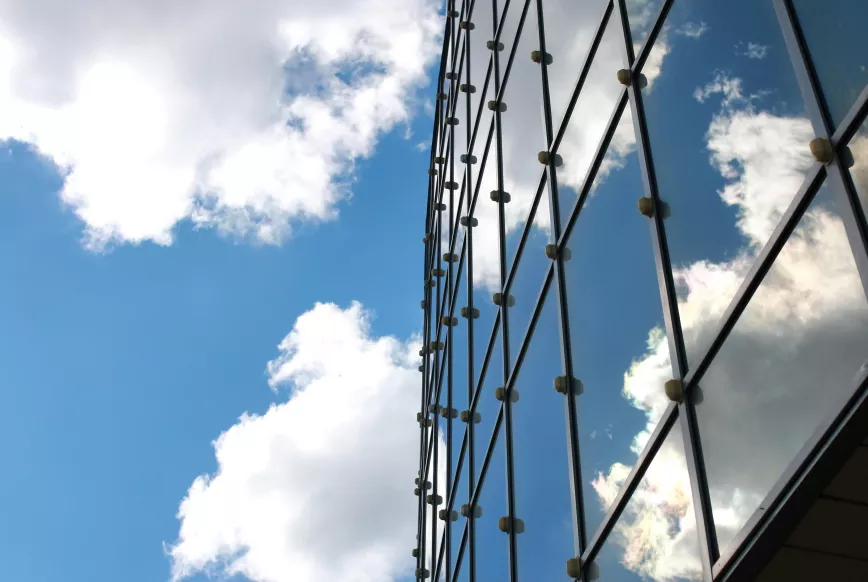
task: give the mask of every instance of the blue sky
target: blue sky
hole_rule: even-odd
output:
[[[73,16],[80,34],[67,34],[60,19],[28,20],[11,0],[0,5],[0,91],[8,104],[0,117],[0,327],[0,439],[4,478],[0,483],[0,552],[10,579],[32,581],[201,580],[208,574],[266,582],[315,582],[364,571],[364,582],[401,579],[409,573],[415,524],[410,482],[416,469],[419,307],[428,157],[433,69],[442,17],[428,1],[389,0],[406,11],[383,22],[336,0],[284,14],[265,2],[240,21],[230,2],[214,7],[209,27],[192,29],[189,37],[216,52],[202,55],[158,15],[129,24],[124,13],[111,15],[135,42],[121,43],[87,15],[102,14],[95,0]],[[812,135],[771,6],[743,0],[749,19],[710,1],[678,1],[646,67],[645,104],[662,197],[673,209],[666,221],[690,357],[707,344],[716,323],[811,164],[805,145]],[[840,362],[840,390],[861,362],[866,306],[835,207],[824,190],[702,384],[712,395],[698,409],[720,538],[730,540],[822,417],[809,370]],[[585,389],[577,404],[588,535],[593,533],[667,403],[660,388],[671,372],[647,221],[634,210],[642,185],[628,105],[591,194],[568,243],[573,256],[565,265],[574,368]],[[560,577],[573,547],[562,398],[551,386],[561,369],[556,302],[549,296],[516,386],[522,396],[514,408],[517,504],[527,527],[519,542],[519,575]],[[663,447],[598,561],[610,581],[694,578],[698,566],[692,503],[677,430]],[[504,101],[507,249],[513,253],[526,220],[535,222],[511,291],[510,357],[514,360],[549,262],[542,251],[550,236],[547,201],[528,217],[540,173],[538,68],[527,57],[534,40],[524,36]],[[565,139],[559,181],[561,205],[572,205],[620,88],[613,80],[621,59],[617,29],[610,25]],[[601,14],[600,1],[578,6],[550,3],[546,15],[553,108],[561,112],[593,28],[565,26]],[[496,286],[495,174],[491,159],[482,175],[475,234],[476,374],[496,315],[489,295]],[[501,579],[507,568],[505,536],[493,525],[505,512],[503,440],[499,440],[482,495],[478,539],[486,580]],[[492,394],[505,380],[496,358],[483,382],[476,455],[484,453],[499,406]],[[635,1],[634,31],[646,30],[657,2]],[[172,19],[197,18],[202,7],[194,2],[173,8]],[[458,340],[453,374],[466,377],[465,344]],[[286,26],[265,44],[260,28],[275,21]],[[481,161],[487,128],[481,128],[475,153]],[[866,150],[857,137],[852,144],[858,162]],[[517,25],[517,10],[510,9],[507,34]],[[481,76],[486,52],[472,66]],[[786,423],[787,440],[772,437]],[[757,459],[740,467],[747,450]],[[455,146],[463,152],[464,125]]]
[[[419,326],[417,271],[422,198],[421,181],[428,161],[398,131],[381,141],[377,158],[359,164],[355,198],[342,206],[340,220],[303,229],[293,242],[279,247],[239,244],[209,231],[180,226],[173,247],[124,246],[102,255],[81,248],[81,223],[57,202],[60,181],[53,169],[20,144],[12,144],[1,159],[2,269],[9,284],[2,286],[2,408],[13,412],[2,425],[4,466],[13,467],[0,486],[4,517],[0,533],[9,576],[23,580],[159,580],[167,577],[168,565],[161,543],[174,541],[179,526],[174,513],[195,476],[216,469],[211,442],[244,412],[264,412],[271,403],[286,400],[268,389],[264,367],[297,317],[319,300],[345,306],[356,299],[375,312],[371,333],[408,338]],[[413,129],[426,132],[431,122],[421,115]],[[54,559],[45,560],[43,552],[50,546]]]

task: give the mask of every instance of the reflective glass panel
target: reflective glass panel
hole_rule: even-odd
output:
[[[508,565],[508,536],[498,529],[498,519],[507,514],[506,474],[504,438],[503,424],[501,429],[482,488],[480,498],[481,516],[474,519],[475,533],[475,553],[476,579],[482,581],[505,581],[509,580]],[[481,467],[481,456],[478,462]]]
[[[568,220],[577,198],[576,192],[581,186],[604,133],[622,87],[613,80],[613,72],[620,68],[622,45],[623,40],[617,19],[611,18],[598,48],[597,53],[578,99],[558,150],[564,164],[557,169],[558,182],[569,187],[559,189],[558,194],[561,228],[563,229]],[[634,139],[630,137],[631,127],[626,127],[624,135],[629,143],[634,143]]]
[[[853,389],[852,378],[868,355],[868,305],[844,229],[831,195],[824,186],[801,220],[700,383],[696,408],[719,543],[722,552],[755,510],[821,422]]]
[[[661,388],[671,372],[654,260],[646,217],[636,211],[636,201],[643,193],[636,152],[628,143],[632,138],[632,123],[627,115],[621,120],[616,137],[623,135],[624,142],[620,144],[613,140],[591,193],[586,200],[567,242],[570,257],[564,264],[572,358],[574,374],[582,383],[583,391],[577,398],[581,455],[582,494],[584,498],[586,526],[590,536],[597,529],[607,508],[608,498],[601,496],[596,484],[602,476],[619,471],[629,471],[643,445],[647,430],[655,425],[668,404]]]
[[[701,568],[698,537],[691,491],[679,427],[676,423],[656,455],[590,569],[590,579],[608,582],[644,582],[649,580],[671,582],[679,580],[701,580]],[[628,472],[619,471],[601,477],[595,486],[601,494],[613,500]]]
[[[580,2],[568,0],[543,0],[544,21],[546,49],[553,57],[552,63],[547,67],[549,90],[552,113],[553,132],[556,133],[595,34],[606,2],[605,0],[591,0]],[[621,53],[616,51],[621,47],[617,46],[613,56],[617,59],[607,72],[610,78],[611,70],[619,69]],[[610,61],[608,54],[601,54],[599,50],[593,62]]]
[[[468,409],[470,401],[468,397],[470,382],[468,376],[467,355],[467,319],[460,317],[460,310],[461,300],[466,297],[466,285],[463,278],[459,276],[457,288],[459,295],[454,316],[458,323],[449,329],[449,339],[447,346],[451,364],[447,381],[447,387],[451,381],[451,408],[457,411]],[[452,428],[451,466],[454,473],[457,469],[457,462],[466,425],[457,418],[453,419],[449,418]],[[450,406],[448,399],[446,405]]]
[[[516,358],[528,328],[529,323],[540,294],[546,275],[552,262],[545,254],[545,246],[552,242],[548,233],[534,227],[530,232],[516,270],[514,278],[508,292],[510,298],[507,304],[510,355],[509,364],[511,369],[515,364]],[[548,191],[544,189],[541,196],[548,197]]]
[[[454,568],[453,571],[453,578],[459,582],[469,582],[470,578],[469,543],[468,543],[463,555],[461,565],[456,575]],[[461,536],[459,535],[456,539],[455,549],[453,553],[457,556],[458,550],[458,544],[460,541]]]
[[[479,415],[479,421],[475,424],[474,441],[474,457],[475,461],[474,474],[478,476],[478,471],[487,449],[496,418],[501,404],[495,397],[495,389],[503,385],[502,342],[500,332],[498,332],[479,396],[476,411]]]
[[[474,376],[478,378],[482,363],[490,338],[498,307],[492,303],[492,294],[500,289],[501,282],[499,232],[497,205],[481,195],[473,213],[479,224],[472,228],[472,269],[473,307],[479,311],[479,317],[473,321],[473,362]],[[480,168],[481,174],[479,180],[484,186],[492,180],[496,181],[495,149],[492,142],[487,158],[481,161]]]
[[[868,82],[868,49],[864,37],[864,25],[868,18],[868,3],[863,0],[840,0],[832,2],[819,2],[815,0],[793,0],[801,28],[834,124],[840,123]]]
[[[851,140],[849,144],[849,152],[846,154],[849,159],[849,172],[864,212],[868,213],[868,120],[866,120],[856,134]]]
[[[470,39],[469,64],[469,74],[467,70],[467,55],[465,55],[465,70],[462,83],[474,85],[474,92],[460,93],[463,107],[467,108],[467,101],[468,95],[470,106],[468,119],[472,122],[463,130],[472,132],[477,122],[477,115],[479,123],[474,151],[481,152],[494,113],[485,104],[492,98],[494,84],[493,73],[486,86],[486,77],[493,52],[487,48],[486,43],[494,38],[494,29],[492,13],[492,2],[474,2],[471,20],[474,25],[474,29],[466,33]],[[464,149],[458,149],[463,153]]]
[[[451,554],[450,558],[454,572],[466,519],[461,513],[461,506],[465,504],[469,503],[469,455],[466,454],[461,469],[458,482],[455,488],[455,500],[452,508],[458,515],[456,521],[450,523],[451,549]],[[457,419],[455,423],[456,428],[464,424]],[[458,457],[455,458],[457,463]]]
[[[660,196],[666,206],[656,210],[665,216],[666,233],[678,294],[680,312],[689,362],[693,361],[699,349],[706,346],[710,338],[702,335],[708,321],[717,321],[740,284],[737,265],[752,258],[767,241],[802,182],[806,171],[814,162],[807,147],[813,135],[771,2],[694,0],[674,2],[663,33],[644,68],[643,99]],[[751,58],[747,53],[752,42],[768,48],[763,59]]]
[[[635,53],[637,53],[643,44],[655,22],[660,10],[663,0],[626,0],[627,14]]]
[[[510,194],[512,200],[504,206],[507,247],[506,253],[507,265],[512,263],[518,243],[518,238],[530,212],[543,169],[537,158],[538,153],[545,148],[544,119],[542,109],[542,79],[539,65],[531,61],[531,53],[539,48],[536,1],[529,3],[517,43],[517,48],[512,65],[505,80],[504,100],[508,109],[500,115],[502,140],[504,190]],[[505,28],[506,38],[502,38],[505,48],[501,55],[501,72],[505,75],[505,60],[514,44],[523,9],[527,8],[528,3],[511,3],[506,17]],[[548,212],[537,215],[538,225],[548,227]],[[489,197],[491,191],[487,190],[479,196]]]
[[[566,398],[553,389],[553,379],[562,374],[557,299],[550,288],[515,385],[519,400],[511,405],[513,443],[516,516],[524,521],[525,530],[518,538],[518,580],[557,580],[563,577],[564,561],[575,554],[577,548],[573,524],[573,508],[570,484],[570,455],[567,446]]]

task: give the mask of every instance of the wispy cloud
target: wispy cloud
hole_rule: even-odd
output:
[[[697,39],[704,35],[710,28],[703,20],[698,23],[690,22],[686,22],[674,30],[676,34],[690,38]]]
[[[766,57],[768,52],[769,46],[753,42],[749,42],[745,43],[741,42],[735,45],[736,52],[735,55],[744,56],[750,59],[754,59],[758,60]]]

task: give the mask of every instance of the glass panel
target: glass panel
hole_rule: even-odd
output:
[[[508,309],[509,348],[510,356],[509,362],[510,370],[515,364],[516,358],[524,338],[544,281],[549,268],[552,262],[545,254],[545,246],[552,241],[546,233],[534,228],[530,232],[513,281],[508,291],[509,295],[514,303],[507,303]],[[542,195],[548,197],[548,192],[544,190]]]
[[[662,4],[662,0],[626,0],[627,15],[634,47],[634,54],[638,52],[647,37],[650,30],[653,26],[658,15]]]
[[[526,221],[536,193],[543,167],[537,160],[538,153],[545,148],[545,136],[542,109],[542,94],[541,73],[538,65],[531,60],[531,53],[539,48],[536,5],[531,2],[522,27],[514,60],[505,85],[504,101],[509,109],[500,116],[501,122],[504,190],[511,195],[511,201],[504,205],[507,246],[506,253],[507,264],[511,264],[515,254],[520,233]],[[508,55],[513,45],[522,10],[522,4],[518,3],[507,12],[505,30],[508,34],[503,41],[505,48],[501,55]],[[545,228],[549,226],[548,211],[537,214],[537,225]],[[490,205],[490,189],[480,193]],[[501,70],[504,75],[506,58],[501,58]]]
[[[559,187],[558,196],[562,230],[566,224],[577,199],[577,191],[581,186],[603,135],[622,87],[612,80],[614,71],[619,70],[621,61],[622,39],[617,18],[611,18],[601,41],[593,64],[575,106],[571,119],[558,150],[564,163],[557,171],[559,184],[564,183],[568,188]],[[632,127],[625,127],[618,135],[616,143],[625,150],[632,147],[635,141]]]
[[[459,220],[464,213],[460,212],[460,210],[463,206],[459,207],[459,196],[457,192],[456,194],[453,208],[455,208],[456,212],[453,225],[456,232],[455,236],[456,238],[453,252],[459,255],[462,253],[462,249],[466,232],[466,229],[461,226]],[[462,292],[459,298],[459,303],[456,303],[456,316],[459,315],[461,305],[466,297],[466,293]],[[453,267],[457,269],[458,263],[456,262]],[[448,269],[448,265],[444,265],[444,269]],[[449,251],[444,249],[443,254]]]
[[[833,121],[836,126],[841,122],[868,82],[868,48],[864,41],[864,24],[868,19],[868,4],[863,0],[847,0],[832,2],[818,2],[814,0],[792,0],[802,30]]]
[[[547,66],[550,100],[552,111],[553,131],[556,133],[582,67],[602,15],[605,0],[589,0],[582,2],[567,0],[543,0],[546,49],[553,57],[553,63]],[[606,65],[608,82],[613,70],[620,68],[621,59],[620,46],[616,45],[612,54],[615,63]],[[602,60],[611,62],[607,51],[602,55],[599,50],[594,62]],[[618,29],[610,24],[608,28],[618,34],[617,39],[621,39]],[[617,20],[611,18],[610,23]]]
[[[865,120],[860,128],[849,144],[849,154],[852,164],[849,171],[854,185],[864,211],[868,214],[868,120]]]
[[[444,178],[444,182],[454,182],[458,185],[458,189],[452,191],[444,187],[442,202],[447,208],[441,212],[443,220],[443,235],[441,242],[442,254],[448,251],[451,236],[450,227],[450,211],[452,214],[452,220],[451,224],[454,228],[458,223],[458,218],[455,213],[459,210],[458,201],[463,183],[464,168],[458,161],[458,154],[453,155],[451,152],[445,158],[446,163],[439,167],[443,168]],[[447,136],[446,149],[449,152],[449,142]],[[455,134],[459,134],[462,132],[458,129]],[[453,157],[456,163],[453,165]]]
[[[562,579],[565,560],[577,554],[577,542],[574,538],[573,511],[570,483],[570,456],[567,446],[567,435],[565,397],[553,389],[553,378],[562,374],[556,291],[553,285],[549,292],[515,386],[520,399],[511,406],[514,460],[516,516],[523,520],[526,531],[518,537],[518,579],[524,581]]]
[[[666,33],[656,45],[645,68],[644,103],[660,195],[667,206],[660,209],[666,218],[666,233],[679,296],[680,314],[690,363],[710,339],[700,334],[708,321],[717,321],[741,282],[736,265],[751,260],[768,239],[801,184],[807,169],[814,163],[807,146],[813,135],[771,2],[686,0],[675,2],[667,20]],[[716,272],[719,276],[714,283],[713,301],[687,304],[686,298],[701,277],[706,279]],[[742,54],[750,42],[769,47],[764,59],[754,59]]]
[[[502,342],[500,332],[496,336],[493,352],[486,373],[477,405],[476,411],[479,415],[479,422],[475,424],[474,441],[475,476],[477,475],[488,446],[491,433],[501,404],[495,397],[495,389],[504,385],[503,379]]]
[[[476,579],[482,581],[502,582],[509,580],[508,565],[508,536],[498,529],[498,519],[507,514],[505,451],[502,426],[483,485],[479,505],[482,509],[481,516],[475,519],[475,549]],[[481,467],[482,457],[477,460]]]
[[[719,543],[722,551],[754,511],[821,422],[853,389],[852,379],[868,354],[868,308],[843,225],[825,185],[791,236],[702,380],[696,408]]]
[[[468,332],[467,319],[460,316],[460,307],[466,298],[466,286],[463,277],[459,277],[457,287],[458,295],[454,317],[458,320],[457,325],[452,327],[450,337],[452,400],[451,407],[459,412],[470,407],[470,400],[468,396],[471,389],[467,363],[467,336]],[[455,469],[460,452],[461,445],[466,425],[457,418],[452,420],[452,465]]]
[[[436,566],[436,550],[438,546],[439,540],[436,541],[436,533],[432,528],[437,528],[436,511],[432,510],[432,506],[426,503],[425,507],[426,515],[425,531],[424,534],[426,567],[433,573]],[[432,487],[428,489],[423,489],[421,495],[433,494],[434,474],[433,468],[434,464],[434,460],[429,460],[427,464],[426,477],[426,482],[432,483]],[[430,441],[433,429],[426,429],[426,448],[429,452],[428,455],[433,455],[433,451],[430,447]]]
[[[567,243],[571,257],[564,264],[571,346],[574,375],[582,382],[583,392],[577,399],[581,453],[582,493],[584,497],[586,526],[589,535],[596,531],[607,508],[595,491],[595,481],[618,466],[628,472],[649,431],[656,425],[667,404],[662,398],[662,386],[671,374],[655,265],[646,219],[636,211],[636,201],[643,193],[636,150],[626,153],[614,141],[604,160],[593,191],[586,201]],[[628,116],[620,121],[618,132],[631,136],[632,124]]]
[[[482,151],[491,121],[494,113],[486,107],[486,103],[492,99],[494,82],[492,73],[489,83],[485,85],[486,75],[493,52],[487,48],[486,43],[494,38],[494,30],[491,1],[474,2],[472,20],[475,27],[469,34],[470,42],[470,69],[469,80],[465,70],[462,83],[469,83],[475,86],[475,92],[470,93],[470,115],[466,117],[472,121],[467,127],[472,132],[476,123],[478,113],[480,118],[474,150],[478,153]],[[467,94],[461,92],[462,106],[466,109]],[[482,111],[478,110],[481,103]]]
[[[608,582],[643,582],[649,580],[672,582],[679,580],[701,580],[701,568],[695,515],[679,426],[676,424],[662,445],[593,564],[590,578]],[[597,479],[595,487],[602,498],[613,500],[629,471],[619,469]]]
[[[458,515],[458,519],[450,524],[451,544],[451,559],[453,573],[456,565],[462,536],[465,525],[466,518],[461,515],[461,506],[469,503],[469,454],[466,454],[465,458],[462,464],[458,482],[456,488],[455,501],[453,505],[453,509]],[[456,420],[455,424],[456,430],[465,423]],[[455,459],[457,463],[458,458],[456,455]],[[467,554],[464,555],[466,560]]]
[[[473,279],[473,307],[479,311],[479,317],[475,320],[473,329],[474,371],[477,379],[488,344],[498,307],[492,303],[492,294],[501,288],[499,232],[497,205],[491,202],[487,195],[481,195],[473,214],[478,219],[478,226],[472,229],[473,263],[472,271]],[[493,141],[487,159],[480,166],[482,174],[479,179],[484,190],[490,184],[496,184],[495,148]]]
[[[456,580],[459,582],[469,582],[470,579],[469,574],[470,569],[469,554],[469,545],[465,552],[460,570],[454,578]]]

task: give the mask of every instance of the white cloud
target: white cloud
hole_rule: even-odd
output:
[[[423,152],[429,149],[429,143],[425,141],[419,141],[414,147],[417,151],[422,152]]]
[[[97,248],[113,242],[171,242],[173,227],[184,220],[273,243],[286,237],[294,220],[328,220],[337,214],[337,203],[348,194],[355,159],[370,155],[380,134],[407,120],[415,89],[425,82],[424,69],[438,50],[437,35],[443,24],[431,0],[386,0],[303,2],[296,0],[253,0],[240,9],[237,2],[193,0],[174,2],[85,0],[72,6],[56,0],[0,0],[0,138],[28,142],[57,164],[66,177],[61,196],[86,224],[87,244]]]
[[[736,46],[736,55],[745,56],[750,59],[760,60],[766,57],[768,52],[768,46],[753,42],[748,42],[745,47],[744,43],[738,43]]]
[[[690,38],[697,39],[707,32],[711,28],[704,22],[696,23],[688,21],[674,30],[676,34]]]
[[[863,347],[868,339],[868,310],[842,224],[827,201],[821,198],[806,214],[703,379],[699,415],[718,536],[723,546],[736,534],[816,426],[832,395],[848,389],[851,377],[865,358]],[[679,294],[679,310],[686,340],[690,345],[707,346],[726,307],[803,180],[811,161],[806,145],[813,135],[805,118],[780,116],[757,108],[758,96],[743,97],[740,79],[719,76],[697,96],[723,95],[721,110],[713,116],[706,137],[712,165],[727,182],[718,196],[739,211],[736,225],[746,242],[737,254],[725,262],[697,261],[674,271]],[[680,432],[677,428],[658,453],[614,534],[623,549],[622,565],[658,581],[700,577],[693,503],[681,449]],[[668,404],[662,388],[672,371],[664,331],[655,328],[649,332],[647,351],[625,374],[624,397],[647,415],[646,428],[636,436],[631,449],[638,455]],[[618,462],[592,482],[603,504],[611,503],[630,469]]]
[[[316,582],[339,579],[366,582],[389,580],[412,573],[415,563],[410,555],[416,531],[416,499],[412,491],[418,463],[419,430],[414,418],[419,404],[418,339],[404,342],[391,337],[371,337],[368,314],[358,302],[343,310],[332,304],[318,304],[300,317],[279,347],[280,355],[268,364],[268,382],[275,390],[288,386],[289,400],[272,406],[265,414],[245,414],[213,443],[218,465],[215,475],[203,475],[194,481],[179,509],[180,529],[176,543],[169,548],[175,580],[201,572],[223,575],[241,574],[255,582]],[[445,444],[439,439],[441,466],[445,472]]]

